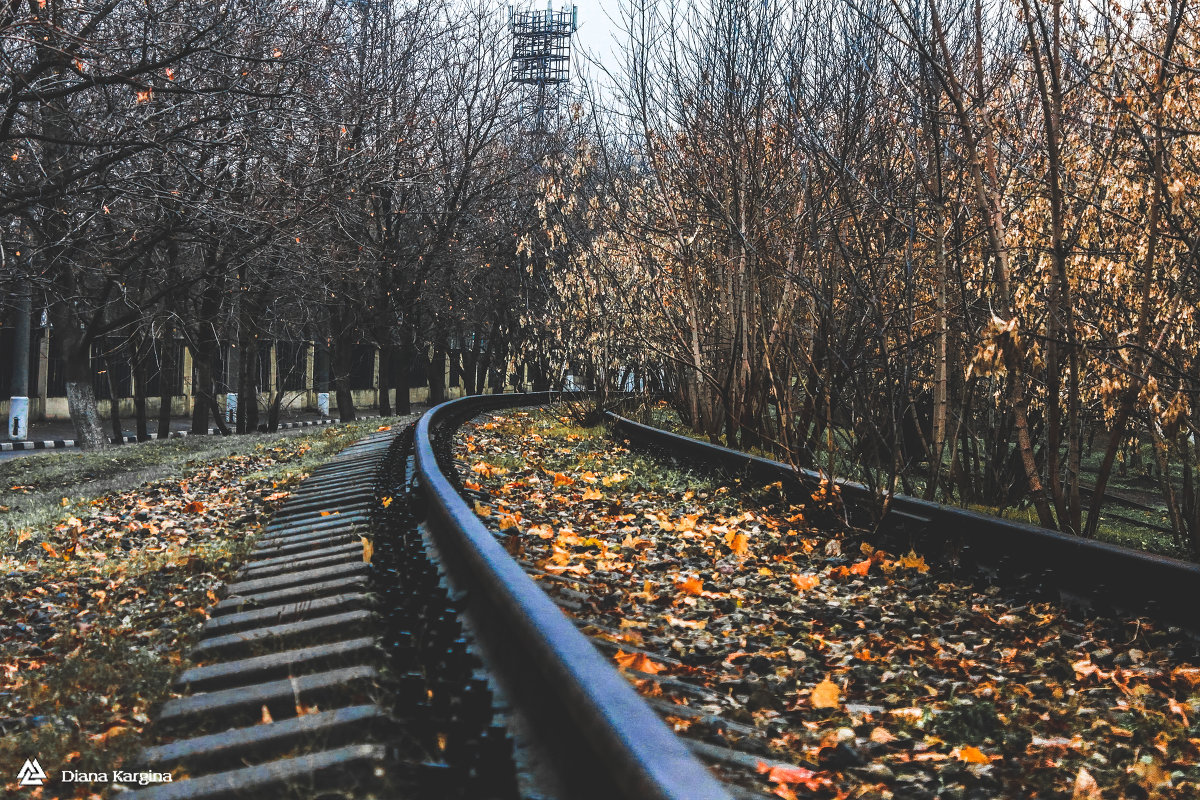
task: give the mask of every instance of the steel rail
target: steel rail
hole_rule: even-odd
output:
[[[1068,602],[1081,602],[1095,609],[1152,617],[1200,634],[1200,564],[1054,531],[900,494],[890,496],[887,513],[875,524],[871,518],[877,500],[873,491],[859,482],[836,480],[846,511],[863,526],[873,526],[881,538],[901,543],[933,557],[955,559],[960,567],[976,569],[1002,579],[1032,578],[1057,589]],[[637,446],[658,450],[685,462],[714,467],[767,482],[779,480],[810,491],[821,483],[821,474],[806,470],[796,471],[786,464],[642,424],[610,412],[606,418],[615,434]]]
[[[439,456],[445,437],[468,419],[486,410],[548,403],[562,395],[539,394],[474,396],[446,402],[428,411],[418,422],[414,438],[416,479],[423,497],[426,529],[454,586],[464,593],[458,600],[474,620],[475,632],[497,663],[491,665],[534,723],[538,740],[551,746],[569,797],[626,798],[633,800],[731,800],[731,792],[713,776],[610,663],[521,568],[482,523],[445,473]]]

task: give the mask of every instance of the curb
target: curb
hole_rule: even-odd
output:
[[[74,439],[56,439],[52,440],[0,442],[0,452],[41,450],[74,448],[78,444]],[[307,427],[326,426],[340,423],[340,419],[328,418],[327,419],[280,423],[276,432]],[[159,440],[163,438],[178,438],[194,435],[189,430],[170,431],[167,437],[152,433],[147,441]],[[135,435],[128,435],[123,437],[122,443],[135,443],[139,441]],[[380,415],[367,415],[358,417],[355,421],[378,419]],[[218,429],[210,428],[206,435],[221,435]],[[116,437],[110,437],[110,443],[117,443]]]

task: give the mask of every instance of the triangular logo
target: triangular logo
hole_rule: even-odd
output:
[[[27,759],[18,773],[19,786],[42,786],[47,776],[37,759]]]

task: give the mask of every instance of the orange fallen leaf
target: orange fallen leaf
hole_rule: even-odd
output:
[[[848,570],[850,574],[865,576],[868,574],[872,561],[870,558],[862,561],[854,563]]]
[[[492,510],[490,506],[483,505],[476,500],[474,507],[476,514],[482,517],[486,517],[491,516]]]
[[[621,651],[614,655],[614,660],[624,669],[628,669],[649,674],[656,674],[666,669],[664,666],[653,661],[645,654],[637,652],[627,654]]]
[[[835,708],[839,706],[840,691],[839,687],[827,678],[815,686],[810,696],[810,704],[815,708]]]
[[[58,558],[59,556],[53,546],[46,542],[42,542],[41,546],[47,553],[51,558]]]
[[[569,486],[575,483],[574,479],[562,473],[555,473],[553,483],[554,486]]]
[[[184,504],[183,510],[187,513],[203,513],[205,509],[205,505],[202,501],[194,500]]]
[[[129,729],[124,726],[112,726],[102,733],[93,735],[89,737],[92,741],[100,743],[105,743]]]
[[[519,531],[519,521],[517,516],[508,513],[500,515],[498,523],[498,528],[501,532],[510,531]]]
[[[741,556],[745,556],[748,552],[748,538],[746,534],[739,532],[736,533],[732,532],[726,536],[726,542],[734,555]]]
[[[1081,766],[1075,780],[1073,795],[1071,800],[1101,800],[1102,795],[1101,790],[1093,776],[1085,768]]]
[[[871,741],[880,744],[886,744],[896,740],[896,737],[884,728],[878,725],[870,732],[869,737]]]
[[[267,706],[268,705],[263,704],[261,708],[261,715],[260,720],[262,724],[269,724],[273,722],[273,719]]]
[[[582,495],[582,499],[586,501],[591,500],[598,500],[603,498],[603,494],[599,490],[592,488],[586,488]]]
[[[977,764],[989,764],[991,761],[987,755],[977,748],[973,746],[966,746],[955,750],[951,755],[963,762]]]
[[[1185,727],[1189,725],[1188,719],[1186,713],[1187,707],[1186,705],[1175,700],[1174,698],[1168,697],[1168,706],[1171,713],[1179,715],[1182,719]]]
[[[701,580],[695,576],[687,579],[676,586],[682,593],[691,595],[700,596],[703,592],[703,585]]]
[[[388,508],[391,504],[393,502],[393,498],[390,496],[386,496],[381,499],[381,504],[383,508]]]
[[[373,555],[373,543],[366,537],[360,537],[363,548],[363,562],[369,564],[371,563]]]
[[[390,425],[385,425],[377,428],[376,431],[379,432],[389,431],[392,429]]]
[[[798,591],[807,591],[813,589],[819,584],[820,580],[819,576],[812,574],[790,574],[790,580]]]

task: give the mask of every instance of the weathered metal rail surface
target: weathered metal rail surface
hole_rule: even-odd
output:
[[[415,438],[415,475],[425,502],[423,532],[446,574],[503,692],[511,700],[516,730],[525,732],[533,757],[548,773],[549,790],[562,798],[625,798],[641,800],[726,800],[733,796],[705,767],[618,672],[509,555],[458,492],[448,439],[465,420],[492,409],[550,402],[549,395],[504,395],[463,398],[434,408],[418,421]]]

